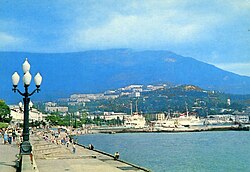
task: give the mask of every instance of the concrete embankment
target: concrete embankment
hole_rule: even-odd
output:
[[[129,165],[127,166],[132,166],[128,168],[133,168],[138,170],[135,171],[141,170],[147,172],[151,171],[145,168],[134,164],[123,160],[122,159],[118,159],[115,161],[118,161],[122,163]],[[111,158],[112,158],[112,160],[114,159],[114,155],[107,153],[97,149],[93,149],[92,151],[105,155]],[[77,145],[86,149],[88,149],[87,147],[81,144],[77,143]]]
[[[105,133],[109,134],[122,133],[136,133],[155,132],[173,132],[171,133],[178,132],[195,132],[214,131],[228,131],[232,130],[239,131],[249,131],[249,126],[230,125],[211,125],[209,126],[197,126],[185,127],[167,128],[163,127],[157,128],[151,128],[137,129],[133,128],[123,129],[112,129],[111,127],[106,129],[97,129],[99,128],[89,130],[89,133]]]
[[[40,137],[36,135],[32,135],[30,138],[33,148],[33,159],[34,157],[33,166],[34,170],[41,172],[47,172],[49,171],[54,172],[71,171],[78,172],[76,171],[87,172],[117,172],[121,171],[132,172],[144,172],[149,170],[143,168],[121,160],[114,160],[113,156],[107,153],[97,150],[90,150],[86,148],[82,145],[76,145],[76,152],[74,153],[72,152],[73,148],[72,144],[67,147],[66,145],[62,145],[54,144],[48,141],[46,141]],[[30,169],[23,169],[24,172],[28,171]],[[28,162],[28,159],[24,160]]]

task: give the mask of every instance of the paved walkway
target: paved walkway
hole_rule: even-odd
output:
[[[16,164],[15,160],[17,159],[16,154],[20,153],[19,152],[19,149],[15,143],[14,143],[10,145],[8,144],[4,145],[3,142],[3,138],[0,138],[0,172],[16,172],[15,164],[16,166]]]
[[[36,167],[40,172],[46,172],[51,171],[56,172],[69,171],[74,172],[78,171],[85,172],[120,172],[124,171],[129,172],[143,172],[144,170],[139,169],[125,163],[119,161],[115,161],[112,157],[78,146],[76,146],[76,152],[74,155],[72,152],[72,145],[67,148],[65,145],[60,145],[52,144],[41,139],[33,136],[31,139],[35,161]]]

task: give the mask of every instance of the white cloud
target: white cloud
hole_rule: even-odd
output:
[[[233,9],[242,11],[243,10],[250,10],[250,0],[240,0],[242,1],[234,0],[235,1],[232,0],[230,1],[229,2],[229,3],[232,7]]]
[[[139,15],[123,15],[117,14],[112,16],[111,20],[100,26],[94,26],[87,28],[81,28],[75,31],[71,38],[72,44],[76,44],[83,48],[87,48],[96,46],[98,48],[120,47],[135,48],[148,48],[147,45],[150,45],[150,48],[155,48],[160,46],[163,44],[167,45],[172,44],[178,44],[193,43],[205,39],[209,37],[207,33],[218,23],[218,19],[211,20],[211,16],[202,16],[198,17],[194,14],[185,15],[176,11],[171,10],[166,13],[155,14]]]
[[[2,44],[8,44],[14,42],[15,42],[15,38],[12,36],[6,33],[2,32],[0,32],[0,39]]]
[[[191,56],[203,61],[212,61],[221,62],[226,58],[242,56],[247,56],[247,49],[248,41],[245,31],[249,29],[249,11],[249,0],[201,0],[203,1],[192,0],[122,0],[118,2],[114,0],[96,1],[87,0],[79,2],[75,0],[73,1],[62,1],[54,3],[45,4],[42,6],[27,6],[26,13],[23,13],[18,4],[12,15],[6,17],[0,16],[0,49],[11,49],[41,52],[52,52],[81,51],[91,49],[122,48],[143,49],[164,49],[173,51],[179,54]],[[210,52],[216,52],[210,60]],[[48,11],[48,5],[52,10]],[[38,13],[31,13],[36,10]],[[9,9],[7,5],[4,9]],[[15,6],[11,5],[10,9]]]
[[[0,48],[11,47],[15,45],[20,45],[23,41],[23,39],[14,36],[4,32],[0,32]]]

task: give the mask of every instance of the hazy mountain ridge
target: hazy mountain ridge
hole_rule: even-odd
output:
[[[102,92],[106,90],[118,88],[132,84],[153,84],[162,83],[185,84],[193,84],[205,89],[222,91],[224,92],[242,94],[250,94],[250,77],[242,76],[222,70],[212,65],[204,63],[189,57],[184,57],[168,51],[136,51],[129,49],[111,49],[109,50],[98,50],[70,53],[36,53],[14,52],[0,52],[0,96],[8,102],[16,100],[17,94],[11,93],[11,75],[17,70],[22,75],[22,64],[27,56],[31,65],[31,72],[33,76],[39,71],[43,77],[43,82],[41,88],[43,91],[34,97],[36,99],[54,99],[60,97],[65,97],[73,93],[93,93]]]

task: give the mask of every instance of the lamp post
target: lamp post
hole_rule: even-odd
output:
[[[24,90],[26,91],[22,92],[17,88],[20,77],[16,71],[12,76],[13,89],[11,89],[15,92],[17,92],[22,96],[23,96],[24,109],[23,112],[24,110],[23,135],[23,141],[20,146],[20,154],[25,155],[31,154],[32,149],[31,145],[29,141],[29,107],[30,99],[29,97],[33,95],[36,91],[37,93],[40,91],[40,87],[42,80],[42,78],[40,74],[38,72],[34,78],[35,86],[36,84],[36,89],[30,93],[29,94],[28,88],[31,82],[32,77],[29,71],[30,69],[30,65],[27,59],[26,57],[26,59],[22,66],[24,74],[23,78],[24,88]]]

